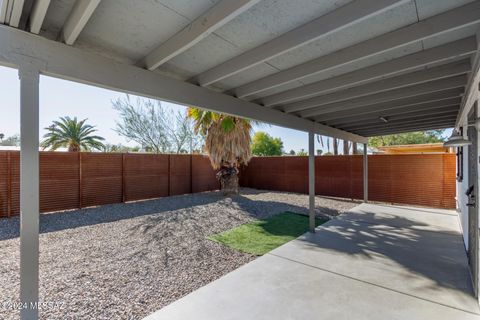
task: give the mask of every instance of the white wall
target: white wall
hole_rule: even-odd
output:
[[[464,147],[463,156],[463,180],[460,182],[457,181],[457,185],[456,192],[457,190],[456,199],[457,209],[459,216],[459,221],[463,236],[465,247],[468,250],[468,208],[466,205],[467,201],[467,197],[465,193],[468,187],[468,147]]]

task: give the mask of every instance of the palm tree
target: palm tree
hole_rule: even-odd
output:
[[[209,156],[213,169],[218,170],[217,177],[221,183],[221,189],[225,194],[238,193],[238,167],[243,164],[247,164],[251,157],[251,139],[252,123],[250,120],[198,109],[194,107],[190,107],[187,114],[194,122],[194,129],[196,134],[200,133],[206,137],[205,144],[205,150]]]
[[[50,127],[44,128],[49,131],[42,137],[46,138],[42,141],[41,145],[43,149],[49,148],[54,151],[60,147],[68,147],[68,151],[77,152],[84,150],[96,149],[101,150],[105,147],[102,142],[104,138],[96,135],[92,135],[96,130],[93,125],[85,124],[87,119],[80,120],[79,122],[75,116],[72,120],[70,117],[61,117],[59,121],[53,121],[53,123]]]

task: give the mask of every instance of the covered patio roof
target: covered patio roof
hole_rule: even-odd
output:
[[[17,66],[27,61],[34,64],[44,74],[160,99],[255,119],[282,126],[364,143],[366,136],[458,126],[457,116],[460,109],[472,102],[467,93],[475,80],[477,45],[476,33],[480,23],[480,2],[460,0],[431,1],[423,0],[292,1],[254,0],[143,1],[57,0],[2,0],[0,8],[0,63]]]
[[[45,75],[152,98],[198,107],[308,132],[309,150],[309,185],[310,229],[314,231],[315,214],[314,135],[319,134],[364,144],[363,180],[364,201],[368,201],[368,176],[367,137],[401,132],[465,126],[467,114],[478,99],[479,65],[477,31],[480,24],[480,1],[460,0],[295,0],[160,0],[154,1],[106,0],[0,0],[0,65],[18,68],[20,80],[21,178],[20,297],[29,307],[21,311],[21,319],[38,319],[38,310],[29,305],[38,301],[39,213],[39,75]]]

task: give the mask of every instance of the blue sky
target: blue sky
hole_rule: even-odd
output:
[[[126,94],[113,91],[44,76],[40,80],[40,136],[45,133],[44,128],[50,125],[52,121],[64,116],[87,118],[89,123],[97,127],[99,135],[103,136],[109,143],[115,144],[120,143],[126,145],[135,146],[136,142],[129,142],[111,129],[115,127],[115,121],[119,118],[117,112],[112,108],[111,101],[119,97],[124,97]],[[0,132],[8,136],[19,133],[20,129],[19,122],[19,83],[16,69],[0,67],[0,73],[1,103]],[[298,150],[307,148],[307,133],[269,125],[254,128],[255,130],[268,132],[272,136],[281,138],[284,143],[285,150]],[[163,101],[163,105],[174,110],[186,110],[183,106]]]
[[[119,143],[131,146],[138,145],[134,142],[129,142],[112,130],[115,126],[115,122],[119,117],[116,111],[112,108],[111,101],[117,98],[126,96],[126,94],[63,80],[42,76],[40,80],[40,133],[41,137],[45,132],[44,128],[50,125],[52,121],[62,116],[78,117],[80,119],[89,118],[88,123],[97,126],[98,134],[104,137],[108,143],[115,144]],[[0,115],[0,132],[8,136],[20,133],[19,118],[19,83],[16,69],[0,67],[0,86],[1,90]],[[303,132],[270,125],[265,125],[253,128],[257,131],[265,131],[274,137],[280,137],[284,144],[285,151],[294,150],[308,149],[307,134]],[[167,102],[163,102],[163,105],[174,110],[185,110],[185,107]],[[316,149],[321,149],[317,142]]]

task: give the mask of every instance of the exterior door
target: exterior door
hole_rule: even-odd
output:
[[[468,259],[476,296],[478,295],[478,235],[478,227],[479,223],[478,212],[478,158],[478,135],[475,126],[469,126],[467,131],[468,137],[472,144],[468,148],[468,177],[469,191],[470,195],[465,195],[469,197],[468,206],[468,239],[469,237],[468,246]],[[469,118],[469,123],[475,122],[476,117],[476,112],[472,112]]]

